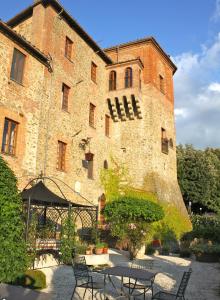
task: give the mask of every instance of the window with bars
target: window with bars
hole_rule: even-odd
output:
[[[111,71],[109,75],[109,91],[117,90],[116,89],[116,78],[117,74],[116,76],[116,71]]]
[[[89,125],[94,128],[95,128],[95,107],[96,109],[95,104],[94,106],[91,102],[90,104],[89,109]]]
[[[132,87],[133,83],[133,72],[131,67],[129,67],[125,69],[125,88],[129,88]]]
[[[96,83],[97,77],[97,66],[93,61],[91,64],[91,77],[92,81]]]
[[[18,127],[18,123],[12,120],[5,118],[3,135],[1,152],[7,154],[11,155],[15,155],[16,149],[16,144]]]
[[[61,141],[58,141],[58,150],[57,165],[57,169],[61,171],[65,171],[66,167],[65,163],[66,155],[66,150],[67,144]]]
[[[63,83],[62,86],[62,109],[66,111],[68,111],[68,101],[70,89],[68,86]]]
[[[110,135],[110,117],[107,115],[105,115],[105,134],[108,138]]]
[[[23,78],[24,68],[25,60],[26,56],[20,51],[18,49],[14,48],[14,50],[12,62],[11,69],[10,78],[20,84],[22,84]]]
[[[159,75],[159,79],[160,91],[163,93],[165,93],[165,88],[164,79],[162,75]]]
[[[65,55],[70,61],[72,57],[72,54],[73,42],[67,37],[66,36],[65,49]]]

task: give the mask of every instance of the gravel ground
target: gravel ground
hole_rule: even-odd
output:
[[[156,274],[155,285],[155,291],[162,289],[176,291],[184,271],[191,267],[193,270],[186,292],[186,300],[220,300],[220,296],[218,294],[220,283],[220,263],[202,263],[194,260],[181,258],[174,256],[146,256],[145,258],[154,258],[154,270],[160,273]],[[60,266],[56,267],[41,269],[47,276],[47,281],[48,287],[42,291],[48,293],[53,300],[70,300],[74,285],[74,278],[72,268],[68,266]],[[123,255],[117,251],[110,250],[110,265],[116,265],[121,264],[128,265],[128,260],[125,255]],[[74,299],[82,299],[83,289],[78,288]],[[117,299],[109,283],[107,287],[112,299]],[[85,299],[91,299],[91,294],[87,292]],[[119,284],[119,280],[115,277],[115,283]],[[151,299],[150,293],[147,299]],[[100,297],[96,298],[100,300]]]

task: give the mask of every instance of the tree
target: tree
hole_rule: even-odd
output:
[[[22,213],[22,200],[17,188],[17,181],[15,176],[12,170],[8,166],[0,155],[0,282],[10,282],[14,281],[17,277],[25,271],[27,267],[27,255],[25,242],[24,235],[24,219]]]
[[[198,204],[202,206],[217,212],[220,210],[220,165],[219,152],[216,152],[212,149],[208,148],[205,150],[198,150],[194,149],[192,145],[188,145],[184,146],[181,145],[177,147],[177,163],[178,179],[179,183],[183,196],[186,206],[190,201],[194,204]]]
[[[164,217],[164,213],[162,208],[157,204],[150,201],[146,199],[141,199],[133,197],[120,196],[120,197],[112,201],[107,203],[104,209],[104,215],[106,220],[109,224],[112,235],[122,240],[127,240],[130,254],[130,258],[133,259],[136,255],[138,251],[145,241],[147,233],[149,229],[149,224],[156,221],[160,220]]]

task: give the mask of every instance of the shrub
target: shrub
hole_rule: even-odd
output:
[[[191,255],[191,250],[186,248],[187,249],[180,249],[180,257],[185,258],[189,258]]]
[[[75,225],[73,221],[73,217],[71,213],[70,213],[67,218],[63,223],[62,225],[61,236],[61,249],[60,247],[61,255],[61,259],[63,263],[67,264],[71,264],[72,260],[72,252],[75,246],[76,240],[76,238]]]
[[[216,244],[208,244],[202,243],[204,244],[197,244],[193,246],[191,246],[191,248],[192,252],[196,254],[198,253],[205,254],[205,253],[208,254],[213,254],[220,255],[220,245]]]
[[[0,282],[11,282],[26,270],[28,262],[27,259],[27,253],[24,236],[24,220],[22,212],[22,200],[18,192],[17,186],[17,180],[14,174],[2,158],[0,155],[0,225]]]
[[[146,248],[145,254],[149,255],[153,255],[155,253],[155,249],[152,244],[148,244],[147,243]]]
[[[163,209],[157,204],[150,201],[146,199],[138,199],[134,197],[128,197],[120,197],[113,201],[107,203],[104,209],[104,214],[106,221],[110,224],[110,228],[112,235],[118,237],[121,241],[125,240],[127,241],[131,259],[136,256],[138,250],[146,239],[146,235],[148,231],[148,227],[151,222],[157,221],[164,217]]]
[[[21,286],[33,289],[42,289],[46,288],[46,276],[42,271],[38,270],[29,270],[25,272],[25,274],[19,276],[13,283],[15,285],[21,285]]]

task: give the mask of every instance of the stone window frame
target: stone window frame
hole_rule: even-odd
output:
[[[124,85],[125,83],[125,88],[129,88],[133,87],[133,69],[131,67],[127,67],[125,70],[125,79],[124,77],[125,82]]]
[[[23,81],[25,65],[26,57],[26,55],[18,49],[16,48],[14,48],[12,60],[10,76],[10,79],[21,85],[22,85]]]
[[[89,126],[93,128],[95,128],[95,124],[96,118],[95,119],[96,106],[92,103],[90,101],[89,106]]]
[[[117,72],[115,70],[111,70],[113,71],[110,71],[109,76],[109,91],[113,91],[116,90],[117,84]]]
[[[91,80],[95,83],[97,83],[97,66],[92,60],[91,65]]]
[[[66,35],[65,46],[65,57],[70,60],[72,59],[73,43],[73,41],[67,36]]]
[[[62,83],[62,105],[61,103],[62,107],[62,110],[67,111],[68,111],[69,103],[69,97],[70,91],[70,87],[64,83]]]
[[[169,152],[169,141],[167,137],[167,133],[166,128],[165,130],[162,126],[161,129],[161,152],[165,154],[168,154]]]
[[[2,140],[1,153],[6,154],[11,156],[15,156],[16,155],[17,139],[18,133],[18,129],[19,123],[11,119],[7,118],[5,118],[4,124],[3,135]]]

